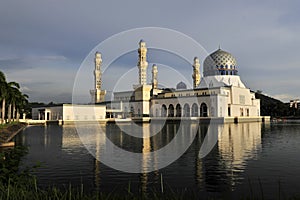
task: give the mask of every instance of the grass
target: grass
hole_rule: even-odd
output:
[[[153,195],[149,196],[141,194],[139,195],[133,194],[129,192],[125,194],[95,192],[90,194],[84,194],[83,189],[73,188],[70,184],[67,189],[61,190],[56,187],[52,187],[44,190],[38,188],[35,179],[33,179],[26,184],[22,183],[11,183],[10,181],[5,185],[0,183],[0,199],[6,199],[15,200],[24,199],[37,200],[41,199],[46,200],[81,200],[97,199],[101,200],[116,199],[132,200],[145,199],[145,200],[150,199],[168,199],[173,200],[187,199],[187,196],[189,197],[188,199],[198,199],[198,196],[191,196],[191,194],[183,192],[182,194],[170,194],[166,195],[162,193],[158,192],[154,192]]]
[[[0,143],[5,143],[10,141],[14,136],[19,131],[26,126],[26,124],[18,122],[12,122],[10,123],[4,124],[0,124]]]
[[[3,124],[0,124],[0,129],[6,128],[13,125],[19,124],[21,122],[13,121],[12,122]]]

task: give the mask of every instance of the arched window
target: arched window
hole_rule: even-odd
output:
[[[195,102],[192,106],[192,117],[198,117],[198,106]]]
[[[167,109],[166,105],[163,104],[161,110],[161,117],[166,117],[167,115]]]
[[[190,117],[190,107],[187,103],[186,105],[185,103],[183,111],[183,116],[186,117]]]
[[[134,107],[132,105],[130,108],[130,113],[133,118],[134,115]]]
[[[200,116],[203,117],[208,117],[208,111],[207,113],[208,109],[207,111],[207,105],[204,103],[202,103],[200,107]]]
[[[168,108],[168,116],[170,117],[174,117],[174,107],[171,103]]]
[[[181,117],[181,106],[182,105],[178,104],[176,106],[176,117]]]

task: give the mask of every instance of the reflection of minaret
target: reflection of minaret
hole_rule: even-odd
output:
[[[152,89],[157,89],[158,83],[157,76],[158,72],[157,67],[155,64],[153,64],[152,69]]]
[[[142,85],[146,85],[147,83],[147,69],[148,65],[147,58],[147,51],[146,44],[142,39],[139,43],[139,47],[138,51],[139,55],[139,59],[137,67],[139,68],[139,84]]]
[[[95,162],[95,183],[97,190],[100,189],[101,179],[100,168],[101,164],[100,160],[101,152],[101,148],[103,149],[104,144],[105,146],[106,140],[106,126],[102,124],[100,124],[102,125],[96,124],[92,127],[94,128],[95,135],[93,135],[93,138],[95,138],[95,140],[93,139],[90,141],[95,141]]]
[[[142,171],[146,171],[149,167],[149,163],[152,163],[153,160],[151,156],[151,149],[150,132],[150,124],[143,124],[143,139],[142,156]],[[143,179],[141,180],[142,186],[142,190],[145,194],[147,190],[148,174],[146,173],[142,173],[141,178]]]
[[[102,82],[102,75],[101,68],[102,62],[101,53],[97,52],[95,54],[95,60],[94,58],[95,66],[94,72],[95,82],[95,89],[90,91],[92,99],[92,103],[96,103],[103,102],[105,99],[106,92],[105,90],[101,90]]]
[[[196,57],[194,58],[193,71],[193,76],[192,74],[193,82],[193,88],[195,88],[199,85],[201,77],[200,72],[200,63],[198,58]]]
[[[203,169],[204,171],[202,164],[203,166],[203,159],[200,159],[199,156],[199,150],[201,149],[195,148],[196,163],[195,167],[196,175],[196,181],[199,188],[203,188],[203,179],[204,181],[203,173]],[[197,128],[197,133],[198,133],[195,138],[196,145],[197,147],[201,147],[203,141],[203,137],[200,137],[205,135],[200,131],[203,130],[203,125],[198,125]]]

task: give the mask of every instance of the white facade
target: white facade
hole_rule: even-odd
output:
[[[224,86],[220,87],[205,89],[185,90],[163,93],[159,94],[155,99],[154,97],[151,101],[152,106],[151,115],[154,117],[224,117],[247,117],[260,116],[260,103],[259,99],[255,99],[255,95],[249,89],[231,86]]]
[[[229,119],[234,118],[260,119],[260,100],[255,98],[255,94],[248,89],[238,76],[237,63],[234,57],[229,53],[219,49],[208,56],[203,63],[203,77],[200,73],[200,60],[195,56],[192,68],[193,88],[189,90],[184,82],[178,83],[176,89],[164,88],[159,88],[159,81],[158,77],[159,71],[159,66],[153,65],[152,72],[152,83],[147,83],[147,66],[148,68],[146,43],[141,40],[138,48],[139,58],[138,62],[139,76],[139,80],[138,84],[134,85],[132,91],[123,91],[114,93],[114,100],[111,102],[103,102],[105,97],[106,91],[101,89],[102,81],[101,65],[102,61],[101,55],[98,51],[95,55],[95,68],[94,72],[95,80],[95,89],[91,91],[93,103],[102,103],[94,105],[78,105],[64,104],[60,106],[32,108],[32,119],[49,120],[78,121],[86,121],[101,120],[107,118],[124,118],[145,117],[158,118],[162,117],[179,118],[184,117],[188,118],[192,117],[197,118],[225,118]]]
[[[114,93],[114,103],[121,102],[125,105],[121,110],[128,114],[125,116],[139,116],[162,117],[250,117],[260,117],[260,100],[255,98],[255,94],[248,89],[237,74],[237,63],[235,59],[231,54],[219,49],[207,57],[204,61],[203,70],[204,75],[201,79],[200,70],[200,61],[196,56],[194,59],[192,79],[193,77],[193,89],[187,89],[185,84],[182,82],[179,83],[176,90],[168,89],[163,89],[157,88],[158,84],[157,76],[159,67],[155,66],[155,73],[152,74],[152,79],[156,81],[150,85],[138,85],[141,87],[135,87],[134,91],[118,92]],[[144,41],[143,42],[143,59],[146,63],[146,53]],[[141,47],[140,45],[139,53],[141,58]]]
[[[91,121],[105,119],[106,115],[106,106],[102,105],[78,105],[68,104],[64,104],[59,106],[45,107],[32,108],[32,119],[35,120],[50,120],[56,121],[54,120],[73,121]]]

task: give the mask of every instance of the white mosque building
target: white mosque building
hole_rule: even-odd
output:
[[[138,84],[134,85],[131,91],[114,92],[114,97],[112,101],[105,101],[106,91],[102,89],[102,74],[101,70],[102,62],[102,58],[101,53],[96,52],[94,62],[94,89],[90,91],[91,97],[91,104],[87,105],[64,104],[60,106],[33,108],[32,111],[33,119],[51,121],[59,120],[63,122],[82,121],[92,121],[96,120],[104,122],[118,119],[122,119],[142,121],[159,120],[163,119],[172,120],[198,120],[217,119],[226,122],[261,121],[269,121],[269,117],[260,116],[260,100],[255,98],[255,93],[245,86],[238,75],[236,59],[228,52],[219,49],[207,56],[203,63],[203,77],[200,73],[200,61],[196,56],[194,59],[192,69],[193,88],[187,88],[186,84],[182,82],[177,84],[176,89],[164,88],[159,88],[158,80],[159,66],[152,65],[152,79],[151,84],[147,84],[147,70],[148,66],[147,57],[147,49],[145,41],[141,40],[139,44],[138,52],[139,56],[137,65],[139,72]]]
[[[176,89],[159,88],[157,78],[159,67],[155,65],[152,66],[152,83],[147,85],[147,70],[148,66],[147,57],[147,49],[145,41],[141,40],[139,43],[139,47],[138,51],[139,55],[137,66],[139,70],[139,83],[133,87],[132,91],[115,92],[113,101],[109,102],[104,101],[106,92],[101,89],[101,60],[101,54],[96,51],[95,58],[95,90],[91,91],[92,97],[92,102],[106,105],[106,118],[130,118],[134,119],[143,118],[155,119],[166,118],[174,120],[179,119],[205,119],[218,118],[228,122],[249,121],[262,121],[266,118],[260,116],[260,100],[255,98],[255,94],[246,87],[238,75],[236,59],[228,52],[219,49],[209,55],[203,62],[203,77],[200,73],[200,61],[196,56],[194,59],[192,79],[193,77],[193,88],[188,89],[185,83],[182,82],[178,83]]]

